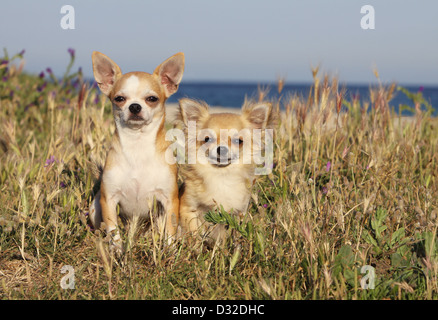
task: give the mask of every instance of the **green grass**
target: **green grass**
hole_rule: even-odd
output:
[[[296,96],[285,96],[273,104],[285,110],[276,129],[273,173],[257,180],[248,214],[241,222],[224,211],[208,213],[209,221],[229,225],[230,238],[222,248],[210,249],[194,246],[184,237],[171,247],[163,246],[151,232],[137,237],[122,260],[114,259],[108,252],[104,233],[90,231],[85,217],[96,180],[92,164],[105,158],[114,126],[109,103],[95,88],[84,87],[81,72],[70,73],[75,55],[63,79],[57,80],[48,72],[42,77],[23,74],[15,64],[22,56],[6,57],[7,61],[0,66],[0,298],[5,299],[438,299],[438,261],[437,218],[438,180],[438,122],[430,116],[432,110],[419,93],[412,94],[414,117],[406,122],[391,110],[390,98],[394,94],[408,94],[394,85],[370,90],[370,103],[365,105],[343,95],[335,79],[319,78],[314,69],[314,84],[308,101]],[[361,289],[361,268],[364,264],[374,266],[376,275],[375,289]],[[75,270],[75,290],[61,289],[63,265],[72,265]],[[341,106],[348,111],[337,113]]]

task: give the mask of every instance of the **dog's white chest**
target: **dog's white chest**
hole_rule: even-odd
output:
[[[250,196],[250,192],[245,180],[241,176],[229,174],[225,176],[219,175],[206,176],[206,195],[202,197],[208,200],[210,205],[222,205],[225,210],[228,211],[233,210],[234,213],[241,212],[246,212]]]
[[[119,180],[120,186],[119,203],[125,215],[147,215],[153,204],[154,198],[166,208],[168,205],[168,196],[170,193],[170,182],[172,179],[168,166],[164,166],[158,161],[151,161],[145,166],[141,166],[138,168],[126,168],[125,172],[120,172]]]
[[[159,154],[156,153],[154,144],[147,141],[138,141],[137,143],[127,144],[123,146],[124,150],[117,158],[117,165],[104,173],[105,186],[109,186],[108,194],[112,195],[114,201],[120,205],[121,211],[125,216],[148,216],[150,210],[154,204],[154,198],[166,208],[169,204],[169,198],[172,188],[173,178],[170,168]]]

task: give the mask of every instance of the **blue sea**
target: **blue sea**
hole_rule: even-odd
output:
[[[205,101],[211,106],[218,106],[234,108],[240,108],[244,102],[245,96],[249,98],[253,97],[257,97],[258,88],[270,88],[267,98],[279,98],[277,84],[238,83],[216,82],[183,82],[180,85],[178,92],[169,98],[168,103],[177,103],[178,99],[186,97]],[[433,116],[438,116],[438,86],[414,86],[401,86],[413,93],[421,92],[425,100],[431,104],[435,109]],[[345,99],[350,102],[353,96],[358,97],[362,103],[370,100],[369,94],[370,86],[366,85],[346,85],[346,90]],[[283,97],[296,94],[306,99],[308,96],[311,84],[285,84],[281,93]],[[413,108],[415,104],[401,91],[396,90],[393,98],[390,102],[390,106],[398,113],[399,105],[406,105]],[[413,115],[413,113],[407,110],[403,110],[402,115]]]

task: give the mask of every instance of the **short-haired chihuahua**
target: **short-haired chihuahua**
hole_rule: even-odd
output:
[[[90,207],[89,217],[95,229],[99,229],[103,220],[107,232],[110,236],[110,247],[118,252],[124,251],[118,227],[118,211],[123,218],[136,221],[147,220],[157,221],[160,232],[169,241],[176,235],[179,218],[179,206],[176,164],[169,164],[164,157],[170,142],[165,141],[165,102],[168,97],[176,92],[184,72],[184,53],[178,53],[167,59],[157,67],[152,74],[144,72],[131,72],[123,74],[117,64],[104,54],[95,51],[92,55],[94,77],[100,89],[111,101],[115,125],[115,131],[102,173],[100,189]]]

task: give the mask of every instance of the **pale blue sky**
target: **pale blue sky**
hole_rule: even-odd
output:
[[[375,82],[373,67],[377,67],[383,81],[396,81],[403,84],[438,85],[438,0],[403,1],[395,0],[299,0],[251,0],[224,0],[218,1],[200,0],[186,1],[182,0],[152,1],[131,0],[121,1],[66,0],[60,1],[38,0],[16,0],[2,3],[0,25],[0,48],[6,47],[11,54],[25,49],[26,71],[37,73],[49,66],[59,75],[63,73],[69,59],[67,48],[76,49],[75,69],[81,66],[87,77],[92,77],[91,52],[95,50],[105,53],[119,64],[123,72],[138,70],[152,72],[155,66],[176,52],[183,51],[186,55],[186,70],[183,81],[194,81],[203,80],[268,82],[275,81],[278,76],[286,76],[287,82],[311,82],[310,66],[321,64],[323,71],[338,75],[342,82],[369,84]],[[361,15],[360,7],[367,4],[374,6],[376,30],[362,30],[360,26]],[[75,8],[75,30],[64,30],[60,27],[61,7],[68,4]]]

